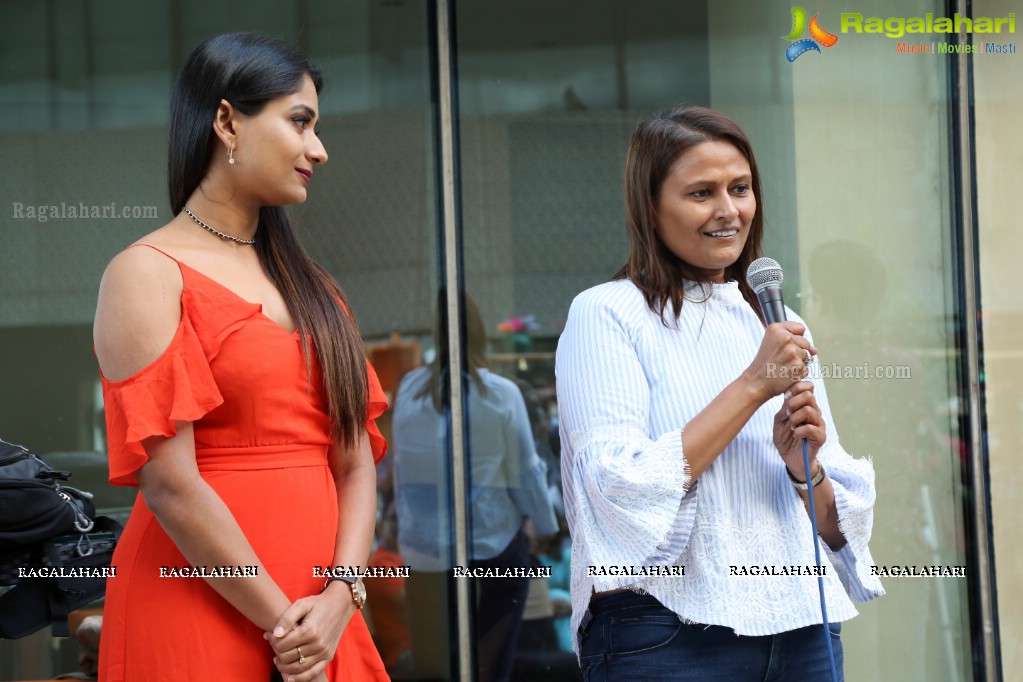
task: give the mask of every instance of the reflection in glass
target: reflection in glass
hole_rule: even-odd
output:
[[[522,571],[536,564],[530,553],[526,519],[530,521],[533,535],[552,535],[559,529],[547,488],[546,466],[537,454],[523,396],[514,382],[491,372],[486,365],[487,334],[475,303],[466,296],[468,416],[469,445],[467,455],[471,483],[469,505],[471,517],[470,567],[474,571]],[[415,568],[407,584],[410,612],[418,615],[410,624],[414,669],[418,675],[444,676],[446,660],[446,634],[427,614],[444,606],[437,601],[452,579],[453,538],[446,520],[446,484],[450,471],[443,397],[447,369],[441,364],[447,353],[439,352],[429,365],[411,371],[402,379],[394,405],[392,446],[399,549],[404,560]],[[529,589],[529,578],[524,575],[513,577],[473,577],[475,596],[476,657],[479,679],[487,682],[510,679]]]

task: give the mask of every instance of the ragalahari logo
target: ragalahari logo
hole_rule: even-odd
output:
[[[784,40],[795,41],[787,47],[785,52],[787,59],[790,63],[803,54],[811,50],[821,52],[819,45],[829,48],[835,45],[839,40],[838,36],[829,32],[821,27],[818,22],[819,14],[815,14],[809,23],[808,29],[811,39],[799,39],[807,28],[806,11],[800,7],[792,7],[792,28],[789,34],[783,37]]]

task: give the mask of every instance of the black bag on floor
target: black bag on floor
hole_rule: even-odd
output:
[[[68,636],[67,614],[103,596],[113,550],[123,528],[109,517],[96,517],[91,494],[58,483],[68,479],[71,473],[54,470],[24,448],[0,440],[0,585],[15,586],[0,596],[0,638],[20,638],[51,625],[54,636]]]
[[[0,549],[31,546],[53,536],[73,532],[89,532],[92,527],[92,518],[95,514],[91,494],[58,483],[71,477],[69,472],[56,471],[23,447],[0,440]]]

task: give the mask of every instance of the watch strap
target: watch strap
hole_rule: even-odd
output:
[[[818,462],[818,471],[810,483],[815,487],[819,485],[824,480],[825,474],[825,469],[823,465]],[[786,466],[786,471],[794,487],[798,490],[807,490],[809,486],[807,482],[802,482],[795,478]]]
[[[320,591],[322,593],[329,586],[331,582],[338,581],[345,582],[350,588],[353,602],[357,609],[362,609],[365,602],[365,588],[360,576],[334,576],[327,578]]]
[[[332,576],[327,578],[321,590],[321,593],[332,581],[342,581],[347,583],[350,585],[354,585],[360,576],[354,575],[341,575],[337,576]]]

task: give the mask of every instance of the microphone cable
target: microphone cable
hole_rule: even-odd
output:
[[[772,258],[762,257],[753,261],[747,269],[746,282],[756,295],[766,324],[784,321],[787,317],[782,298],[781,286],[784,278],[781,266]],[[838,682],[837,668],[830,636],[830,625],[827,614],[820,550],[820,545],[813,493],[814,487],[810,471],[807,439],[803,438],[802,443],[803,461],[807,481],[808,505],[813,537],[823,629],[830,665],[832,681]]]
[[[820,604],[823,622],[823,630],[829,659],[832,681],[838,682],[837,669],[830,634],[830,624],[828,618],[824,591],[823,574],[820,551],[820,545],[813,493],[814,487],[810,470],[807,439],[802,438],[802,446],[804,469],[807,482],[808,504],[813,536]]]

